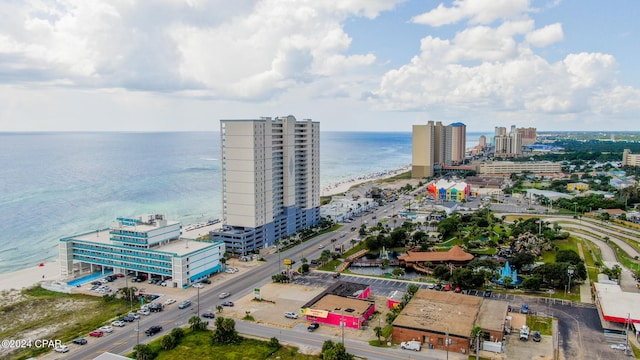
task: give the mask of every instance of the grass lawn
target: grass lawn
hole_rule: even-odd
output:
[[[0,338],[24,338],[27,334],[52,332],[46,338],[57,339],[67,342],[77,337],[85,335],[103,325],[107,324],[116,317],[129,312],[130,304],[122,300],[115,300],[107,303],[100,297],[77,294],[67,294],[48,291],[39,286],[21,291],[21,299],[11,304],[0,307],[0,313],[3,320],[0,333]],[[52,349],[41,348],[14,352],[7,358],[23,358],[40,355]]]
[[[527,325],[531,331],[539,331],[543,335],[552,335],[552,319],[550,318],[530,315],[527,318]]]
[[[274,349],[270,347],[268,342],[250,339],[243,339],[241,343],[233,345],[213,345],[211,342],[211,331],[193,332],[186,330],[185,336],[177,347],[171,350],[161,351],[156,359],[161,360],[189,360],[198,359],[227,360],[225,359],[234,360],[249,359],[253,360],[270,359],[293,360],[304,360],[319,359],[320,356],[300,354],[297,348],[281,346],[279,350],[274,351]],[[151,346],[156,350],[160,350],[161,337],[154,341]]]

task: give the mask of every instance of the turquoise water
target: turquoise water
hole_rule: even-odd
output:
[[[111,270],[105,272],[103,275],[101,272],[96,273],[80,278],[76,279],[66,283],[70,286],[74,286],[83,285],[105,277],[106,275],[110,275],[112,272]]]
[[[26,268],[57,258],[59,238],[107,227],[118,217],[154,213],[166,214],[171,219],[187,224],[206,221],[211,218],[222,218],[220,156],[220,134],[216,132],[130,133],[103,132],[84,133],[0,133],[0,239],[0,273]],[[361,175],[396,169],[411,164],[411,133],[322,132],[320,141],[321,161],[320,181],[322,187]],[[468,133],[469,145],[476,145],[480,133]]]

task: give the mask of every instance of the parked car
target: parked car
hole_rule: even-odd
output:
[[[527,304],[523,304],[521,309],[521,313],[526,314],[530,313],[529,312],[529,308]]]
[[[492,291],[490,290],[486,290],[483,295],[485,297],[491,297],[492,293]]]
[[[164,302],[165,305],[169,305],[174,303],[177,301],[174,299],[170,299],[172,298],[168,299]]]
[[[449,291],[451,290],[451,286],[448,284],[445,285],[443,290],[445,291]]]
[[[203,316],[201,317],[213,319],[215,318],[215,314],[211,312],[208,312],[201,315]]]
[[[186,300],[182,302],[178,305],[179,309],[184,309],[190,306],[191,306],[191,302],[190,300]]]
[[[200,283],[194,283],[193,285],[192,283],[192,287],[197,288],[203,288],[204,286]]]
[[[534,331],[532,334],[532,338],[534,342],[540,342],[541,340],[541,335],[539,331]]]
[[[230,301],[226,301],[222,303],[222,306],[233,307],[234,305],[234,303]]]
[[[113,326],[118,327],[123,327],[125,326],[125,322],[121,320],[116,320],[118,321],[114,321],[110,324]]]
[[[127,322],[131,322],[135,321],[135,318],[127,315],[128,316],[126,316],[122,318],[121,317],[121,321]]]
[[[201,279],[200,282],[206,284],[211,284],[211,281],[210,280],[205,278],[206,279]]]
[[[163,304],[159,303],[151,303],[148,308],[150,312],[159,312],[163,310],[164,306]],[[175,301],[176,300],[172,301],[175,302]]]
[[[298,315],[296,313],[292,312],[285,312],[284,315],[286,318],[293,319],[297,319],[298,317]]]
[[[152,336],[161,331],[162,331],[162,326],[154,325],[156,326],[152,326],[146,330],[145,329],[145,334],[148,336]]]
[[[227,297],[231,296],[231,293],[227,292],[224,292],[220,294],[219,297],[221,299],[227,298]]]
[[[140,317],[141,316],[135,313],[129,313],[128,315],[129,317],[133,317],[135,319],[139,319]]]
[[[144,315],[146,316],[150,314],[150,310],[148,309],[141,309],[137,311],[137,314]]]
[[[624,344],[613,344],[609,346],[612,347],[610,348],[617,350],[623,350],[623,351],[627,350],[627,346]]]
[[[105,334],[102,331],[96,330],[91,332],[90,331],[89,336],[96,337],[101,337]]]
[[[113,332],[113,327],[109,326],[103,326],[98,329],[99,330],[103,332],[109,333]]]
[[[87,340],[83,338],[79,338],[72,340],[72,343],[80,345],[84,345],[87,344]]]
[[[315,322],[311,323],[307,328],[307,330],[310,332],[312,332],[319,328],[319,323]]]
[[[54,348],[55,353],[56,352],[61,353],[65,353],[69,351],[69,347],[66,345],[60,345]]]

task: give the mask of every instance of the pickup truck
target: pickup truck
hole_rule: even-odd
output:
[[[405,350],[421,351],[421,344],[419,341],[411,340],[413,341],[402,342],[401,344],[401,348]]]

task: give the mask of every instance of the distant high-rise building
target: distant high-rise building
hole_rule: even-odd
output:
[[[494,156],[501,157],[519,157],[522,153],[522,134],[516,130],[516,126],[512,124],[510,132],[506,135],[506,128],[502,127],[496,127],[494,142]]]
[[[319,123],[308,120],[298,121],[292,116],[251,120],[221,120],[222,174],[223,206],[223,229],[212,233],[213,239],[224,241],[229,252],[243,255],[249,252],[272,245],[274,241],[288,236],[318,223],[320,206],[320,170]]]
[[[487,139],[485,135],[481,135],[479,138],[479,141],[478,146],[483,148],[487,146]]]
[[[623,154],[622,161],[622,165],[625,166],[640,166],[640,154],[632,154],[630,149],[624,149]]]
[[[520,135],[521,133],[522,144],[523,146],[527,146],[536,143],[537,139],[537,129],[535,128],[517,128],[516,130]]]
[[[435,164],[449,165],[456,165],[464,162],[466,149],[466,126],[462,123],[455,123],[445,126],[440,122],[429,121],[426,125],[413,125],[412,152],[412,177],[417,178],[432,177],[434,173],[433,169]]]

